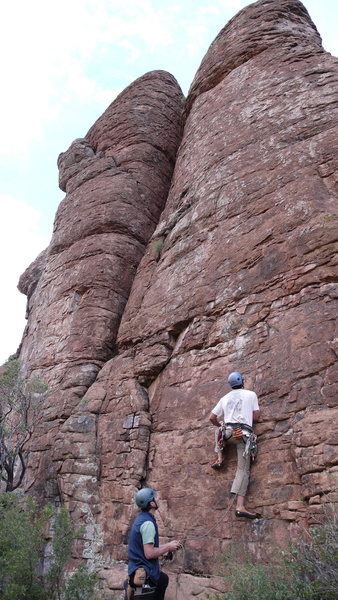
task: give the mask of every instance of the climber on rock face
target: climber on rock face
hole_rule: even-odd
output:
[[[232,389],[229,393],[222,397],[213,409],[210,415],[210,420],[212,424],[219,428],[215,450],[218,454],[218,460],[212,465],[212,469],[221,469],[223,465],[222,453],[225,445],[233,442],[237,447],[237,470],[231,489],[231,493],[236,495],[236,517],[257,518],[258,515],[247,511],[244,501],[249,481],[251,458],[254,458],[256,450],[256,437],[253,433],[252,426],[259,418],[259,409],[258,400],[255,392],[244,389],[244,379],[239,372],[231,372],[227,380]]]
[[[141,512],[135,519],[131,529],[128,544],[128,572],[129,580],[126,581],[124,586],[126,591],[125,600],[133,598],[136,600],[139,595],[150,600],[163,600],[165,597],[165,593],[169,580],[168,576],[160,570],[158,558],[170,552],[175,551],[181,547],[181,541],[174,540],[163,545],[159,545],[159,537],[157,523],[154,514],[158,507],[155,491],[149,488],[143,488],[136,493],[135,497],[135,501]]]

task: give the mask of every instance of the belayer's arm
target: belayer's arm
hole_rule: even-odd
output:
[[[181,547],[181,542],[176,540],[172,540],[174,541],[169,542],[158,547],[155,547],[154,544],[149,543],[143,545],[144,555],[149,560],[158,558],[171,551],[171,552],[175,551]]]

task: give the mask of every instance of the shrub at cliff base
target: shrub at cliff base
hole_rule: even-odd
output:
[[[81,566],[72,576],[68,582],[65,591],[64,600],[100,600],[100,597],[96,594],[94,594],[95,586],[97,581],[97,577],[95,573],[88,573],[85,567]]]
[[[23,498],[18,492],[0,493],[0,600],[61,600],[94,600],[94,592],[97,576],[93,573],[88,573],[84,567],[80,567],[69,580],[67,584],[64,584],[64,569],[70,554],[72,541],[77,534],[73,529],[66,509],[62,508],[58,512],[53,506],[48,506],[39,512],[36,499],[28,497]],[[45,535],[47,523],[52,523],[52,533],[51,552],[48,557],[49,568],[46,575],[42,575],[42,571],[46,542]]]
[[[45,526],[50,516],[50,509],[45,509],[39,516],[37,513],[36,502],[30,497],[22,504],[19,496],[15,493],[2,493],[0,497],[0,597],[4,600],[34,599],[38,600],[46,598],[42,581],[37,575],[45,542],[44,537]]]
[[[226,558],[226,580],[230,590],[224,595],[217,595],[213,600],[337,600],[338,596],[338,528],[337,505],[329,505],[326,510],[322,523],[308,531],[297,543],[293,543],[287,551],[276,553],[270,564],[256,564],[248,559],[245,564],[241,564],[232,557]]]
[[[4,487],[6,492],[11,492],[20,487],[24,477],[26,468],[25,445],[31,436],[41,410],[42,403],[47,392],[47,385],[36,376],[27,382],[22,376],[20,369],[20,362],[16,359],[11,359],[1,368],[0,381],[0,492]]]

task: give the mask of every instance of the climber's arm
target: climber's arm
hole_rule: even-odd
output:
[[[218,427],[220,426],[220,424],[216,415],[212,412],[211,413],[209,419],[212,424]]]
[[[254,412],[253,410],[253,422],[256,423],[259,421],[260,416],[260,412],[259,410],[255,410]]]

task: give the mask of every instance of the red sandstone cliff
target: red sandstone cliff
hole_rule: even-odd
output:
[[[336,354],[335,219],[338,190],[338,60],[323,50],[318,32],[299,0],[262,0],[242,10],[216,37],[197,72],[184,108],[185,123],[182,137],[183,96],[175,80],[166,72],[149,73],[132,84],[113,103],[85,136],[59,157],[60,184],[67,194],[58,211],[51,245],[21,278],[21,289],[29,295],[28,320],[20,357],[27,373],[39,373],[49,382],[50,395],[31,445],[26,487],[52,499],[60,494],[76,521],[84,523],[86,543],[76,551],[97,565],[109,598],[119,598],[125,567],[127,531],[135,512],[132,500],[135,490],[143,483],[158,489],[161,501],[160,525],[167,535],[185,539],[184,551],[169,568],[172,574],[168,600],[202,597],[206,590],[222,589],[221,554],[239,534],[262,559],[276,542],[281,543],[317,517],[326,501],[336,499]],[[261,401],[262,422],[256,428],[259,438],[259,458],[253,466],[248,504],[263,514],[263,520],[251,523],[237,523],[232,512],[226,512],[235,459],[230,451],[227,469],[215,474],[209,466],[213,458],[213,429],[208,422],[208,413],[227,388],[226,375],[232,369],[241,370]]]

